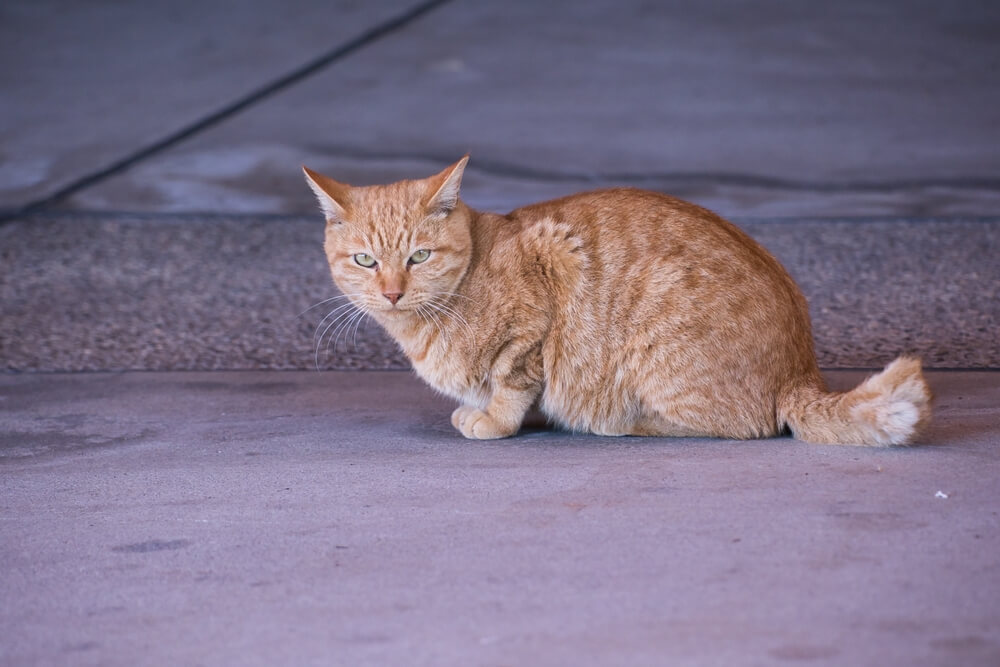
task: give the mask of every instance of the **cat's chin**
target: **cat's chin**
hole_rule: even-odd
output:
[[[381,307],[372,311],[384,316],[396,317],[416,314],[416,309],[405,306],[394,305],[394,306]]]

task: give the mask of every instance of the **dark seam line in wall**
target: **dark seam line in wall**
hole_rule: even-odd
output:
[[[887,192],[940,188],[991,190],[1000,191],[1000,179],[974,177],[907,179],[879,181],[851,181],[829,182],[811,181],[728,172],[617,172],[550,170],[494,160],[478,159],[473,155],[467,171],[476,172],[519,180],[554,183],[621,184],[649,187],[656,183],[718,185],[773,190],[781,190],[826,193]],[[456,150],[454,154],[394,153],[366,150],[352,147],[314,144],[314,148],[326,157],[354,160],[382,160],[391,162],[414,161],[441,165],[453,163],[462,151]]]
[[[139,162],[192,136],[240,112],[250,106],[306,78],[356,51],[405,26],[425,14],[452,0],[427,0],[398,15],[379,24],[347,42],[334,48],[286,74],[254,90],[233,102],[199,119],[155,142],[139,149],[107,166],[73,181],[52,194],[29,203],[13,211],[0,213],[0,225],[45,207],[127,169]]]

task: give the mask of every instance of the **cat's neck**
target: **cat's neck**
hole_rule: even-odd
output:
[[[426,357],[431,346],[435,344],[442,335],[440,319],[436,320],[430,313],[422,310],[421,312],[412,311],[382,312],[371,314],[375,319],[400,346],[408,357],[415,362],[420,362]]]

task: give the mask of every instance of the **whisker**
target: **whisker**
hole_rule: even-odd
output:
[[[340,337],[346,333],[354,322],[364,316],[364,312],[359,309],[344,321],[331,336],[328,340],[327,347],[329,353],[330,342],[336,335],[336,339],[333,344],[333,352],[336,353],[337,346],[339,342]]]
[[[461,315],[457,309],[444,301],[441,297],[435,295],[428,298],[429,302],[460,319],[464,322],[465,318]]]
[[[427,319],[423,312],[423,306],[419,305],[415,307],[415,311],[428,326],[430,326],[430,322]]]
[[[478,302],[464,295],[448,292],[440,292],[430,296],[430,301],[441,310],[449,314],[460,322],[464,327],[471,338],[475,339],[475,331],[468,321],[459,311],[456,307],[447,302],[442,295],[454,296],[467,299],[474,305],[478,306]]]
[[[428,304],[439,311],[449,316],[464,328],[470,338],[474,338],[475,333],[473,329],[466,319],[455,309],[449,305],[440,302],[436,297],[432,296],[427,301]]]
[[[355,296],[362,296],[359,292],[358,294],[344,294],[328,298],[316,303],[299,313],[296,317],[300,317],[312,310],[320,306],[336,300],[344,299],[348,299]]]
[[[417,306],[415,310],[424,322],[426,326],[430,327],[433,326],[430,322],[426,316],[423,311],[423,306]]]
[[[450,332],[441,319],[432,301],[424,302],[429,306],[428,313],[437,323],[439,331],[449,342],[451,340]]]
[[[320,349],[322,346],[322,341],[329,329],[335,325],[339,317],[330,322],[315,341],[314,363],[317,370],[320,370],[319,365],[319,359]]]
[[[325,321],[337,313],[341,313],[344,311],[356,306],[352,303],[347,304],[343,304],[336,307],[332,310],[317,324],[316,331],[318,331]],[[314,342],[316,338],[314,331]],[[333,319],[336,320],[339,316],[339,315]]]
[[[425,304],[422,304],[418,307],[422,314],[426,314],[425,321],[428,321],[437,331],[439,335],[443,335],[447,339],[449,338],[447,330],[444,328],[443,324],[431,308],[425,308]]]
[[[466,295],[450,292],[446,292],[442,291],[440,292],[436,292],[434,296],[442,295],[455,297],[467,299],[474,304],[478,305],[478,301]]]
[[[330,329],[336,325],[339,331],[338,321],[342,324],[346,319],[348,321],[353,315],[352,311],[348,310],[334,317],[322,332],[316,341],[315,359],[314,359],[317,370],[319,370],[318,360],[320,347],[322,346],[322,340]],[[337,329],[333,332],[336,333]]]
[[[335,353],[336,346],[332,344],[340,331],[347,325],[349,324],[356,315],[358,311],[352,311],[339,320],[337,325],[327,338],[327,342],[324,349],[325,356],[329,357],[331,353],[331,345]]]
[[[352,339],[352,343],[354,347],[355,351],[357,351],[357,337],[358,331],[363,322],[365,322],[366,317],[368,314],[367,310],[361,309],[362,313],[362,317],[358,319],[355,325],[353,334]]]
[[[441,303],[431,300],[427,301],[433,308],[455,320],[459,324],[467,328],[471,333],[471,328],[463,316],[450,307]]]

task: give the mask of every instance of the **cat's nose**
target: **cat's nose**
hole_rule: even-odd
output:
[[[395,305],[403,296],[403,292],[383,292],[383,296]]]

